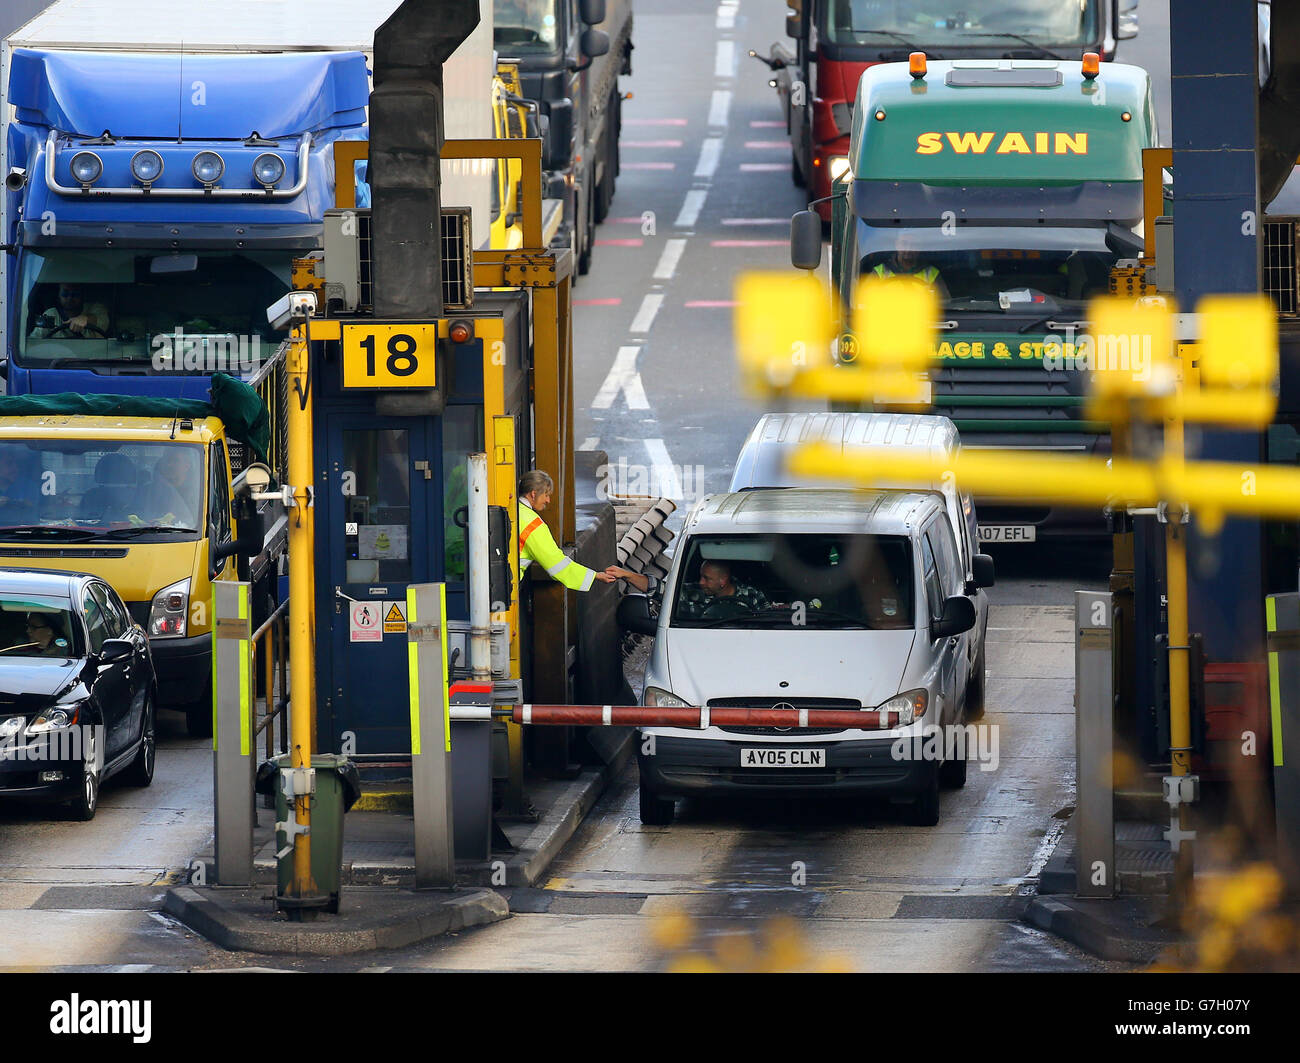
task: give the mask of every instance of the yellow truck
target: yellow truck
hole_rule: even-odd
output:
[[[185,711],[191,735],[211,734],[211,583],[245,578],[254,584],[254,614],[266,615],[277,592],[277,565],[284,546],[284,516],[270,526],[251,495],[270,478],[266,466],[246,461],[247,442],[234,439],[221,417],[49,413],[11,417],[0,402],[0,568],[89,572],[107,581],[117,590],[148,637],[157,675],[160,704]]]

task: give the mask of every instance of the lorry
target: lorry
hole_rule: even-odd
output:
[[[984,0],[935,8],[903,2],[859,4],[844,0],[790,0],[785,34],[793,40],[794,52],[776,42],[766,58],[750,52],[775,72],[771,82],[780,99],[792,150],[791,174],[796,187],[806,187],[812,202],[826,200],[834,182],[847,167],[855,93],[861,74],[872,64],[905,60],[911,51],[925,51],[932,59],[1008,58],[1060,58],[1093,50],[1109,61],[1114,58],[1117,42],[1138,35],[1137,0],[1036,0],[1015,6]],[[829,205],[820,201],[815,209],[829,222]]]
[[[285,544],[287,522],[281,510],[266,514],[252,496],[269,485],[270,471],[262,461],[246,460],[237,472],[230,455],[258,446],[257,459],[270,459],[261,449],[270,442],[248,433],[245,413],[194,401],[176,403],[134,396],[0,397],[0,568],[88,572],[112,584],[149,640],[161,706],[184,711],[191,735],[211,735],[212,583],[237,579],[251,583],[255,625],[267,614]],[[237,402],[258,401],[247,390]]]
[[[523,96],[538,103],[543,124],[545,196],[563,200],[563,220],[553,243],[573,248],[579,274],[586,274],[590,267],[595,228],[608,214],[619,170],[619,143],[622,99],[617,77],[631,75],[633,17],[631,0],[494,0],[494,43],[502,58],[517,63]]]
[[[1085,316],[1088,299],[1109,291],[1112,270],[1142,255],[1142,151],[1157,144],[1149,78],[1139,67],[1100,63],[1095,53],[1079,61],[1031,60],[931,61],[919,52],[906,63],[877,64],[863,73],[855,104],[848,170],[836,181],[832,198],[831,281],[836,309],[847,323],[861,279],[905,275],[922,278],[941,298],[929,408],[953,420],[966,448],[1036,449],[1109,454],[1107,426],[1083,419],[1083,403],[1094,358],[1130,359],[1133,372],[1142,372],[1143,353],[1105,337],[1096,345]],[[1027,542],[1046,537],[1105,533],[1101,513],[980,501],[980,542]],[[804,211],[792,224],[792,262],[815,269],[822,254],[822,224],[816,212]],[[837,356],[843,362],[853,357],[853,336],[843,327]]]
[[[398,0],[363,5],[276,0],[236,8],[211,0],[173,6],[113,0],[60,0],[7,37],[0,49],[0,83],[6,87],[0,170],[5,176],[0,243],[0,328],[3,332],[0,371],[9,394],[116,393],[204,398],[219,349],[238,351],[239,372],[246,377],[267,360],[282,337],[269,329],[265,309],[290,290],[292,261],[322,248],[324,211],[335,203],[334,145],[367,137],[368,63],[375,31],[398,6]],[[489,4],[479,24],[445,65],[443,80],[447,137],[491,137],[492,32]],[[470,208],[479,226],[475,244],[488,244],[491,171],[461,160],[446,160],[442,166],[445,202]],[[198,353],[189,359],[167,359],[181,338]]]

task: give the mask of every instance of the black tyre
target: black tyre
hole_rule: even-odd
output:
[[[940,769],[939,776],[940,785],[945,788],[952,789],[960,789],[966,785],[968,765],[968,750],[962,749],[960,758],[954,756],[950,759],[944,761]]]
[[[578,256],[577,266],[579,275],[587,275],[591,269],[594,224],[592,196],[579,193],[578,198],[578,214],[581,220],[577,238]]]
[[[95,747],[96,739],[92,737],[88,740],[90,747],[84,753],[83,777],[77,794],[69,803],[69,813],[73,819],[83,821],[93,820],[98,805],[99,787],[101,781],[98,755],[98,751]]]
[[[140,745],[136,757],[123,775],[124,782],[128,785],[136,787],[148,787],[153,780],[156,758],[156,708],[154,696],[150,692],[145,705]]]
[[[644,825],[662,826],[672,824],[675,813],[675,800],[661,796],[647,780],[646,774],[643,770],[640,774],[639,795],[640,820]]]
[[[798,156],[792,152],[791,167],[791,172],[792,182],[796,188],[806,188],[806,178],[800,165]]]
[[[193,738],[210,738],[213,733],[213,714],[210,679],[206,697],[184,706],[186,720],[187,734]]]
[[[965,721],[974,722],[982,719],[986,711],[986,681],[985,652],[982,647],[975,662],[972,673],[968,681],[965,703]]]
[[[929,781],[924,790],[917,794],[916,798],[907,810],[907,820],[910,824],[918,826],[935,826],[939,822],[940,810],[939,770],[933,770],[929,776]]]

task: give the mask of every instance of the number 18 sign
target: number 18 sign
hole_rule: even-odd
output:
[[[437,337],[437,324],[379,323],[370,322],[363,324],[342,324],[343,389],[431,388],[436,385],[435,372],[435,357]]]

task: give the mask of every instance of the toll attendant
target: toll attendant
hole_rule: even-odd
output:
[[[543,471],[533,470],[524,474],[518,485],[518,522],[521,577],[532,562],[537,561],[550,576],[571,590],[588,592],[596,582],[613,583],[617,578],[607,571],[597,572],[582,565],[565,555],[555,542],[550,530],[539,515],[549,505],[554,487],[552,478]]]

